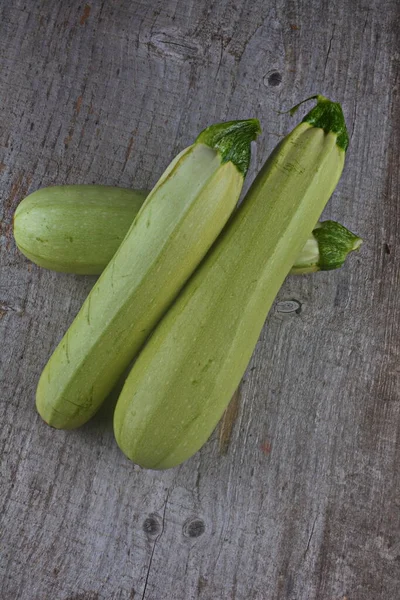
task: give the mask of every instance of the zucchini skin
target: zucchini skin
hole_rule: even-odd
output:
[[[43,188],[29,195],[18,206],[14,216],[14,236],[17,247],[28,258],[39,266],[56,271],[80,274],[100,274],[117,250],[145,199],[148,192],[141,190],[134,190],[98,185],[66,185]]]
[[[176,156],[147,198],[119,248],[93,288],[78,314],[48,362],[39,380],[36,397],[36,408],[46,422],[56,428],[71,429],[84,424],[98,409],[156,324],[217,237],[235,207],[243,185],[244,173],[230,160],[225,163],[223,154],[203,142],[197,142]],[[250,159],[250,144],[259,130],[258,120],[241,121]],[[226,123],[226,136],[231,123]]]
[[[224,412],[245,371],[270,308],[279,289],[305,243],[340,178],[344,165],[345,151],[338,133],[303,121],[276,148],[256,178],[244,200],[208,255],[159,324],[143,349],[125,382],[114,413],[114,432],[117,443],[128,458],[143,467],[154,469],[172,468],[191,457],[207,440]]]

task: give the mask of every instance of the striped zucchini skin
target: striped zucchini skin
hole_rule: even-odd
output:
[[[53,427],[70,429],[82,425],[95,413],[156,324],[216,238],[235,207],[242,187],[245,171],[242,160],[244,155],[243,138],[246,142],[248,163],[251,143],[259,129],[259,123],[251,120],[226,124],[226,136],[230,135],[229,126],[233,131],[232,139],[239,136],[241,144],[240,169],[230,159],[226,160],[226,152],[213,149],[210,144],[222,142],[223,135],[218,128],[218,141],[203,138],[179,154],[169,166],[147,198],[118,250],[98,280],[69,329],[49,360],[40,378],[36,398],[37,410],[44,420]]]
[[[43,188],[31,194],[20,203],[14,216],[14,236],[17,247],[28,258],[39,266],[56,271],[80,274],[100,274],[117,250],[145,199],[148,192],[141,190],[134,190],[98,185],[66,185]]]
[[[279,289],[338,182],[344,165],[345,148],[338,144],[339,134],[319,127],[318,122],[314,125],[304,121],[288,135],[272,154],[255,180],[243,202],[206,258],[158,325],[140,354],[125,383],[114,412],[114,431],[117,443],[128,458],[142,466],[153,469],[166,469],[177,465],[190,457],[206,442],[222,415],[245,371],[270,308]]]

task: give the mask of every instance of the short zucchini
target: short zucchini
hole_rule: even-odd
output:
[[[343,169],[348,138],[341,106],[318,95],[316,105],[303,120],[276,148],[256,178],[243,202],[206,258],[158,325],[137,359],[126,381],[118,401],[114,416],[114,431],[117,442],[126,456],[143,467],[154,469],[165,469],[179,464],[190,457],[205,443],[221,417],[245,371],[270,308],[280,287],[310,235],[325,205],[336,187]]]
[[[51,357],[43,372],[38,385],[36,403],[38,412],[47,423],[58,428],[73,428],[82,425],[95,413],[144,342],[147,337],[213,243],[234,209],[240,194],[250,158],[250,146],[259,131],[259,123],[255,119],[218,124],[210,127],[201,133],[194,144],[180,153],[172,162],[148,196],[122,243],[90,293],[72,324]]]
[[[147,195],[145,191],[98,185],[66,185],[43,188],[29,195],[18,206],[14,216],[14,236],[17,247],[28,258],[39,266],[57,271],[81,274],[97,274],[102,272],[113,256],[121,243]]]
[[[104,270],[121,243],[149,192],[99,185],[66,185],[43,188],[31,194],[22,201],[16,211],[14,219],[14,235],[17,246],[24,255],[39,266],[57,271],[79,274],[99,274]],[[349,252],[358,248],[362,240],[334,220],[318,224],[295,261],[290,274],[300,274],[338,268],[343,264]]]

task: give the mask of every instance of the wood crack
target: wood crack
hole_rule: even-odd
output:
[[[240,404],[240,388],[238,388],[233,395],[229,404],[225,411],[220,423],[218,444],[219,446],[219,451],[221,455],[226,455],[228,451],[232,435],[237,418],[239,414]]]
[[[355,102],[353,114],[353,119],[352,128],[350,136],[350,143],[352,140],[353,136],[357,119],[357,108],[358,104],[357,95],[359,87],[359,84],[357,84],[357,92],[355,96]],[[362,38],[363,40],[368,20],[370,11],[368,9],[362,32]]]
[[[331,37],[329,41],[328,49],[325,61],[324,70],[324,78],[325,80],[326,69],[332,46],[332,42],[334,37],[335,32],[335,28],[336,26],[334,24]]]
[[[151,568],[153,559],[156,546],[158,542],[161,538],[164,532],[165,526],[165,520],[166,510],[170,493],[170,490],[168,490],[165,501],[164,505],[162,521],[162,526],[161,530],[159,534],[156,538],[154,542],[147,571],[146,576],[144,587],[143,591],[142,600],[146,600],[145,599]]]
[[[318,516],[316,516],[313,522],[313,523],[309,537],[306,548],[304,554],[304,559],[309,551],[311,540],[314,534],[315,526]]]
[[[25,310],[21,307],[15,307],[10,305],[6,303],[0,303],[0,313],[13,312],[18,314],[22,314],[24,311]]]
[[[352,128],[350,136],[350,143],[352,140],[355,128],[355,126],[357,118],[357,96],[355,99],[355,102],[353,114],[353,119]]]

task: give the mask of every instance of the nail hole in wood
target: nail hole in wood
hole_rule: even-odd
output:
[[[269,74],[268,79],[268,85],[273,86],[271,87],[276,87],[280,85],[282,81],[282,75],[278,71],[274,71]]]
[[[295,299],[290,300],[282,301],[281,301],[277,303],[276,308],[277,312],[282,313],[293,313],[300,314],[302,311],[302,303]]]

